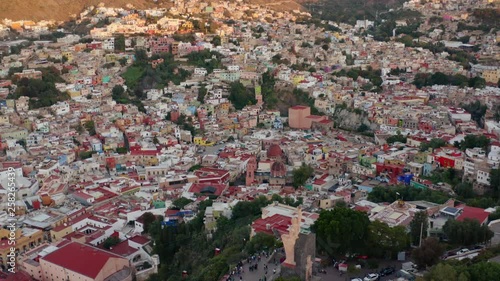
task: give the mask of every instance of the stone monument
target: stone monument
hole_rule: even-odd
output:
[[[281,237],[285,251],[286,257],[284,263],[283,261],[283,266],[293,268],[296,266],[295,257],[295,245],[300,233],[300,226],[302,219],[302,211],[300,207],[297,210],[297,215],[292,218],[291,224],[289,228],[289,234],[283,234]]]

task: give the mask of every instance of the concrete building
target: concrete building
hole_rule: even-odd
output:
[[[309,129],[311,128],[312,120],[308,118],[307,117],[311,115],[311,111],[310,107],[306,106],[298,105],[289,108],[289,124],[290,128],[295,129]]]

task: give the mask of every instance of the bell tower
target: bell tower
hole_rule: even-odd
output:
[[[251,156],[247,164],[246,179],[246,186],[249,186],[253,184],[255,180],[255,173],[257,166],[257,164],[255,156]]]

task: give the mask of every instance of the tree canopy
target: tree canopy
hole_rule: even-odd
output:
[[[463,220],[465,221],[448,220],[443,227],[443,232],[448,238],[451,243],[456,245],[471,246],[489,241],[493,236],[493,232],[485,225],[481,225],[477,220],[467,219]]]
[[[317,247],[328,255],[332,256],[336,254],[345,254],[349,252],[354,253],[354,252],[358,253],[366,250],[364,246],[365,245],[369,235],[369,228],[370,222],[366,213],[361,212],[346,208],[335,208],[332,210],[327,211],[323,210],[311,229],[316,233]]]
[[[420,211],[415,214],[410,224],[410,232],[411,238],[413,245],[419,245],[421,240],[422,238],[422,242],[427,236],[428,222],[428,215],[426,211]]]
[[[229,99],[237,110],[242,110],[245,106],[250,105],[256,104],[256,101],[254,92],[246,88],[242,83],[238,81],[239,82],[232,82],[230,85],[230,92]]]
[[[429,237],[423,241],[421,246],[413,251],[413,257],[415,260],[415,262],[419,268],[424,268],[436,264],[440,259],[444,252],[444,249],[437,239],[432,237]]]
[[[300,168],[296,169],[293,170],[293,185],[296,189],[297,188],[304,185],[308,179],[312,177],[314,173],[314,169],[310,166],[303,163]]]

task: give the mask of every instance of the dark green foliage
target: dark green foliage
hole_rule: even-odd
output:
[[[201,168],[202,166],[199,164],[195,164],[197,165],[192,166],[187,170],[190,172],[192,172]]]
[[[94,151],[81,151],[79,154],[80,159],[84,160],[92,157],[92,155],[96,152]]]
[[[356,20],[360,20],[364,19],[371,20],[375,20],[378,12],[386,11],[391,7],[396,7],[401,5],[405,2],[404,0],[388,1],[370,1],[370,2],[363,0],[329,0],[327,1],[321,1],[322,5],[317,7],[315,3],[311,3],[305,6],[310,10],[314,7],[316,11],[322,11],[321,15],[318,16],[323,20],[331,20],[337,22],[346,22],[351,24],[355,24]]]
[[[458,197],[463,200],[472,198],[476,195],[473,189],[473,187],[471,183],[465,182],[461,182],[454,187],[454,190]]]
[[[187,55],[188,63],[197,67],[201,67],[207,69],[208,73],[212,73],[214,69],[224,69],[221,61],[222,55],[217,52],[208,50],[204,50],[199,52],[193,52]]]
[[[491,169],[490,174],[490,185],[492,189],[494,198],[497,199],[500,197],[500,169],[498,168],[494,169]]]
[[[438,239],[430,237],[423,241],[421,246],[413,251],[412,255],[416,263],[419,268],[424,268],[428,266],[431,266],[437,263],[440,259],[444,252],[444,248],[440,245]]]
[[[311,228],[316,234],[317,248],[331,256],[338,254],[352,253],[362,251],[366,251],[365,247],[369,234],[369,229],[370,221],[366,213],[361,212],[346,208],[334,208],[333,210],[327,211],[325,210],[321,212],[319,217]]]
[[[263,250],[268,250],[274,248],[278,245],[278,242],[276,238],[272,235],[271,235],[264,233],[257,233],[249,242],[246,246],[245,251],[250,254],[254,254]]]
[[[106,249],[110,249],[114,246],[120,243],[121,242],[119,238],[114,236],[109,236],[103,243],[103,247]]]
[[[405,227],[401,226],[390,227],[390,226],[383,222],[377,221],[372,221],[368,227],[369,231],[366,250],[368,255],[372,257],[385,258],[395,258],[398,252],[402,251],[408,248],[409,246],[410,239]]]
[[[400,131],[397,131],[397,134],[389,137],[386,140],[386,141],[388,144],[392,144],[396,142],[405,143],[407,142],[407,137],[403,135],[402,135]]]
[[[116,150],[117,153],[120,154],[126,154],[128,152],[127,149],[128,148],[122,147],[117,147]]]
[[[437,72],[432,74],[426,73],[416,73],[413,83],[419,89],[423,87],[435,85],[450,85],[463,87],[467,86],[477,88],[485,88],[485,82],[483,78],[477,77],[472,78],[468,79],[464,76],[459,74],[453,75],[447,75],[441,72]]]
[[[231,219],[220,217],[216,222],[217,227],[211,238],[207,237],[203,222],[205,208],[210,205],[212,201],[204,201],[200,203],[200,214],[194,219],[188,223],[182,223],[177,226],[160,226],[160,220],[155,221],[152,225],[149,232],[155,242],[154,252],[160,255],[161,264],[158,275],[153,276],[150,280],[174,281],[181,280],[182,271],[186,270],[189,276],[184,280],[191,281],[209,281],[218,280],[242,259],[248,256],[247,250],[256,250],[267,246],[270,251],[276,244],[271,242],[271,238],[263,235],[256,236],[256,241],[252,242],[249,237],[250,231],[249,224],[261,214],[261,208],[271,203],[264,197],[260,197],[251,202],[239,202],[233,209],[233,215]],[[215,248],[220,248],[221,253],[215,257]]]
[[[487,137],[483,135],[466,135],[463,140],[459,145],[460,149],[464,151],[468,148],[473,148],[477,147],[481,148],[485,151],[487,151],[487,149],[490,143],[490,139]]]
[[[379,70],[375,70],[371,68],[366,69],[368,70],[363,70],[359,68],[352,68],[347,71],[343,69],[335,73],[334,75],[339,77],[344,76],[352,78],[354,80],[358,79],[358,77],[362,77],[369,80],[371,84],[375,87],[374,91],[378,91],[381,90],[382,79],[381,76],[381,71]]]
[[[481,281],[500,280],[500,264],[498,263],[485,261],[471,262],[466,259],[466,260],[458,262],[456,261],[448,261],[440,263],[431,269],[424,277],[424,281]]]
[[[470,246],[489,241],[493,236],[493,232],[485,225],[482,226],[477,220],[467,219],[460,221],[449,219],[443,227],[443,231],[446,235],[451,243],[455,245]]]
[[[297,98],[298,104],[305,104],[311,108],[311,114],[316,115],[324,115],[324,113],[319,111],[314,105],[314,103],[315,99],[302,89],[295,88],[293,91],[293,95]]]
[[[29,103],[30,109],[35,109],[50,106],[60,101],[68,100],[70,97],[66,92],[62,93],[55,87],[55,83],[63,83],[64,81],[60,76],[60,74],[58,70],[54,68],[39,69],[42,71],[42,79],[33,79],[23,78],[17,81],[13,80],[18,86],[14,94],[14,98],[17,99],[22,96],[30,97]]]
[[[271,199],[272,202],[279,202],[279,203],[288,205],[293,207],[297,207],[303,203],[303,199],[304,198],[300,197],[296,200],[290,197],[287,197],[283,198],[277,194],[273,194],[272,198]]]
[[[125,51],[125,36],[122,34],[121,34],[116,37],[115,38],[114,44],[115,50],[116,51],[122,52]]]
[[[421,211],[417,213],[416,213],[413,218],[410,224],[410,232],[411,240],[413,245],[419,245],[420,243],[420,239],[422,239],[422,241],[427,237],[428,221],[428,215],[426,211]]]
[[[194,202],[193,201],[189,199],[184,197],[181,197],[173,201],[173,207],[180,210],[184,208],[184,207],[192,202]]]
[[[312,177],[314,174],[314,169],[310,166],[303,163],[300,168],[296,169],[293,170],[293,185],[296,189],[297,188],[304,185],[308,179]]]
[[[92,121],[87,121],[84,125],[85,128],[91,136],[97,135],[96,134],[95,125],[94,121],[90,120]]]
[[[442,139],[438,138],[434,138],[427,142],[422,142],[420,146],[420,150],[421,152],[428,151],[429,148],[432,148],[433,150],[441,147],[446,146],[446,142]]]
[[[198,90],[198,95],[197,99],[200,103],[204,103],[205,97],[208,91],[207,90],[205,86],[206,85],[201,85],[201,86]]]
[[[254,92],[249,89],[245,88],[245,87],[242,83],[238,81],[239,82],[232,82],[230,85],[230,92],[229,99],[237,110],[241,110],[242,109],[246,106],[248,105],[252,105],[256,104],[256,101]]]
[[[428,189],[423,189],[411,187],[403,186],[398,186],[396,187],[375,187],[368,195],[368,200],[378,203],[385,202],[393,202],[400,198],[404,199],[406,201],[413,201],[422,200],[429,201],[434,203],[441,204],[447,201],[449,197],[445,194],[439,191]],[[399,193],[400,195],[396,194]]]

